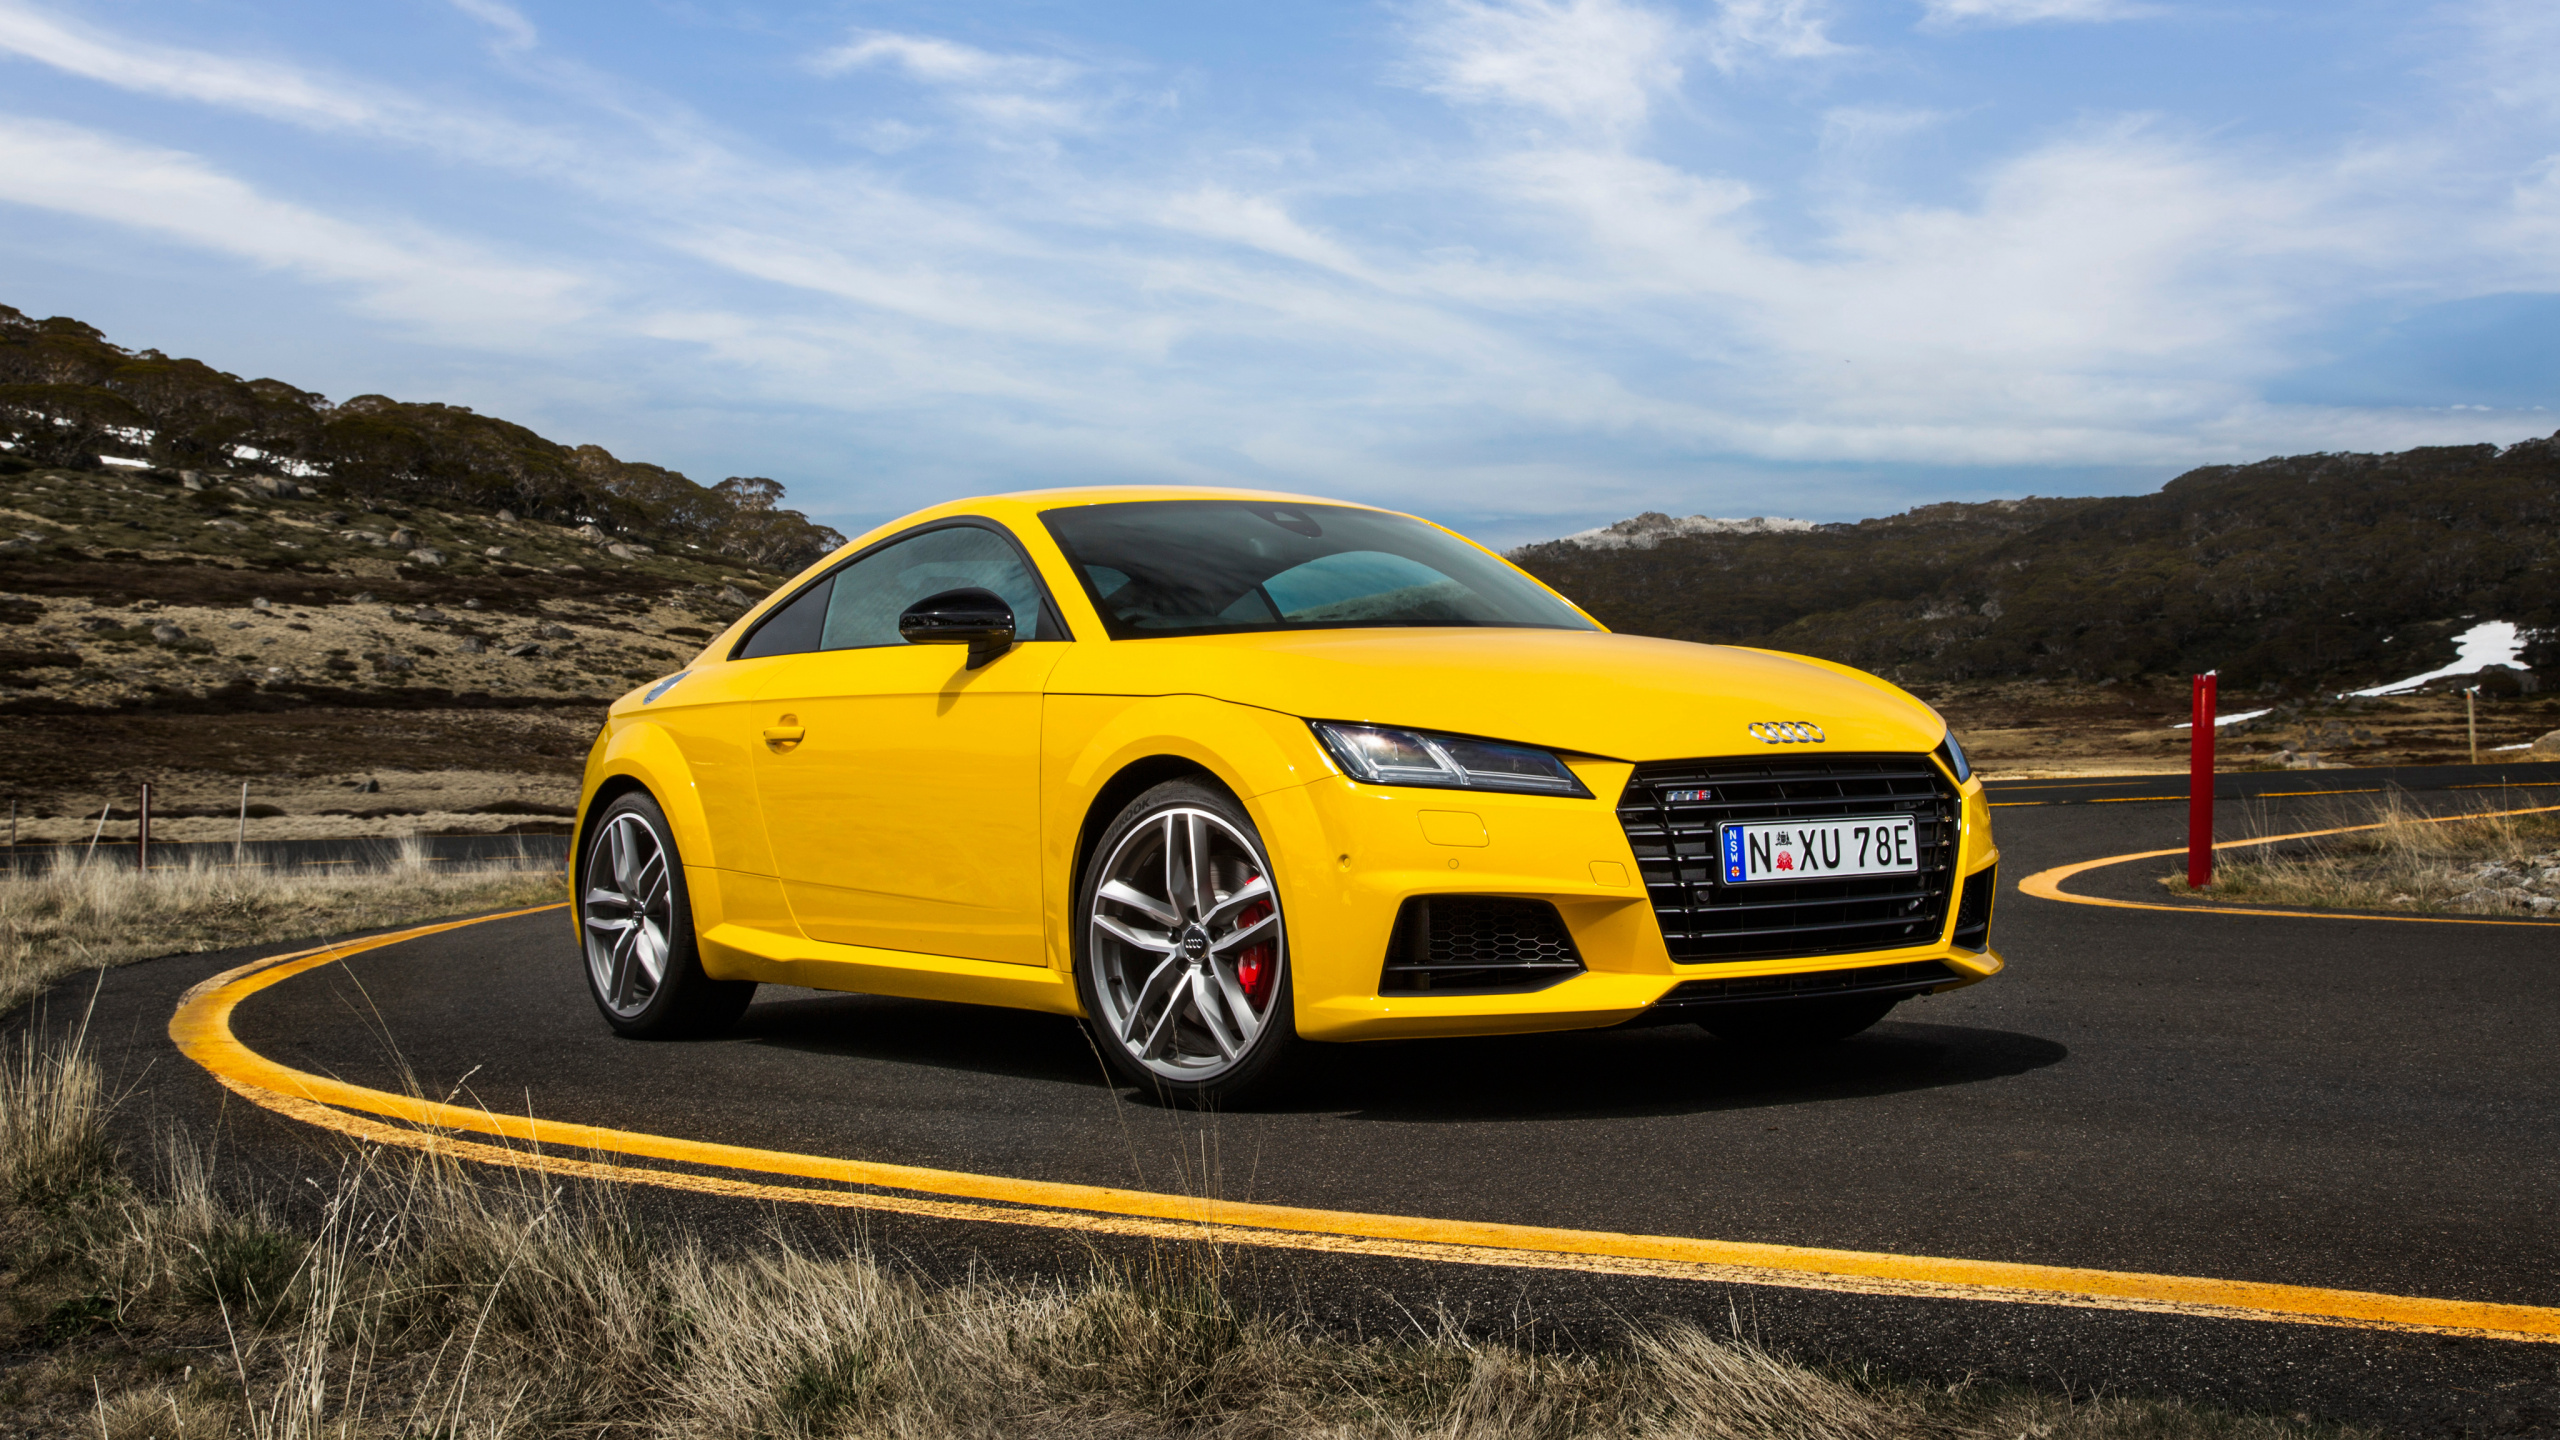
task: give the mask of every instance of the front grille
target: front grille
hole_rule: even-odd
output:
[[[1949,967],[1931,960],[1824,972],[1692,980],[1676,985],[1655,1004],[1656,1011],[1763,1001],[1922,993],[1957,977]]]
[[[1619,813],[1673,961],[1690,964],[1763,958],[1844,954],[1936,943],[1944,929],[1953,882],[1960,800],[1952,785],[1924,754],[1868,756],[1704,759],[1651,763],[1636,768],[1618,804]],[[1920,868],[1918,874],[1725,885],[1718,878],[1719,826],[1727,822],[1872,816],[1911,813]]]
[[[1987,951],[1996,882],[1996,864],[1968,877],[1965,881],[1958,904],[1952,943],[1960,947],[1977,952]]]
[[[1523,991],[1541,989],[1585,970],[1569,932],[1552,904],[1543,901],[1463,895],[1409,897],[1400,909],[1390,938],[1379,993]]]

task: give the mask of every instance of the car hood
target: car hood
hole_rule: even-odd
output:
[[[1752,753],[1762,748],[1744,727],[1759,721],[1811,721],[1826,733],[1824,744],[1780,747],[1788,753],[1925,752],[1940,742],[1945,726],[1928,707],[1885,681],[1827,662],[1772,652],[1600,632],[1453,628],[1301,631],[1076,643],[1049,678],[1051,692],[1128,695],[1197,694],[1311,718],[1380,723],[1464,733],[1631,761]]]

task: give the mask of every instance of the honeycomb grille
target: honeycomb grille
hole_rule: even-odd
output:
[[[1959,901],[1953,939],[1954,945],[1977,952],[1988,951],[1988,938],[1996,886],[1996,865],[1966,878]]]
[[[1540,989],[1582,972],[1585,968],[1567,928],[1552,904],[1535,900],[1457,895],[1412,897],[1403,903],[1392,931],[1380,986],[1380,993],[1521,991]]]
[[[1700,759],[1646,764],[1634,770],[1617,809],[1673,961],[1686,963],[1840,954],[1934,944],[1945,931],[1957,852],[1959,799],[1951,781],[1924,755]],[[1720,825],[1730,822],[1888,815],[1913,815],[1919,866],[1917,874],[1723,885],[1717,865]]]

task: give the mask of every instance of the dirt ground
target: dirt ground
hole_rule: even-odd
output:
[[[2189,758],[2189,690],[2184,683],[2079,684],[2067,682],[2005,682],[1984,685],[1916,687],[1916,692],[1947,714],[1979,771],[1992,779],[2182,771]],[[2471,758],[2463,695],[2446,691],[2400,697],[2281,702],[2274,697],[2230,696],[2219,705],[2224,715],[2274,707],[2261,718],[2219,727],[2217,767],[2227,770],[2460,763]],[[2477,703],[2479,758],[2483,763],[2519,756],[2534,739],[2560,728],[2560,695],[2527,694],[2500,698],[2483,696]]]

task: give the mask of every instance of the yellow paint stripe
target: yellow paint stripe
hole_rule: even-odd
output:
[[[2379,914],[2363,912],[2281,910],[2204,902],[2177,903],[2133,901],[2076,894],[2063,889],[2064,883],[2084,872],[2130,862],[2186,854],[2185,846],[2111,856],[2049,868],[2019,880],[2020,892],[2046,900],[2100,907],[2163,911],[2193,915],[2246,916],[2407,923],[2545,928],[2560,924],[2552,921]],[[2386,823],[2346,826],[2215,843],[2214,850],[2241,848],[2383,828]],[[2559,805],[2416,818],[2406,823],[2438,823],[2560,811]]]
[[[268,1108],[345,1134],[500,1163],[691,1190],[1112,1233],[1178,1235],[1254,1245],[1383,1254],[1466,1263],[1671,1275],[1786,1287],[2146,1311],[2560,1343],[2560,1308],[2412,1297],[2254,1282],[1324,1210],[967,1173],[734,1146],[489,1112],[361,1087],[286,1067],[247,1048],[231,1030],[231,1014],[249,995],[346,956],[471,924],[561,908],[547,906],[415,929],[254,962],[210,978],[187,992],[169,1024],[173,1042],[226,1086]],[[548,1149],[565,1149],[903,1192],[899,1195],[791,1187],[565,1159]],[[386,1126],[364,1114],[535,1146],[532,1152]]]

